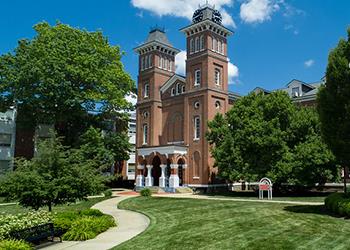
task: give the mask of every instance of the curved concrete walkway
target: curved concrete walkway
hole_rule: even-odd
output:
[[[106,214],[112,215],[117,222],[117,227],[110,228],[105,232],[100,234],[95,238],[90,240],[84,241],[65,241],[61,243],[56,243],[40,249],[59,250],[63,249],[72,250],[106,250],[118,245],[134,237],[144,231],[149,225],[150,221],[148,217],[144,215],[139,213],[126,210],[122,210],[117,208],[117,204],[121,201],[130,197],[131,196],[126,196],[122,197],[118,197],[109,199],[96,204],[92,208],[97,209]]]

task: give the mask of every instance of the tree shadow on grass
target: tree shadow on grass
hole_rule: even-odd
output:
[[[342,216],[333,213],[326,209],[327,208],[323,205],[295,205],[293,206],[288,206],[284,207],[284,210],[290,212],[297,213],[314,214],[325,215],[337,218],[342,218]]]

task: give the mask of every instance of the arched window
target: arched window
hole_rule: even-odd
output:
[[[221,53],[221,42],[222,41],[218,40],[217,45],[217,52],[220,53]]]
[[[217,47],[217,41],[214,37],[213,39],[212,48],[213,51],[216,51]]]
[[[163,68],[164,64],[164,59],[165,58],[161,57],[160,62],[160,68]]]
[[[204,50],[204,37],[205,36],[201,35],[200,40],[200,50]]]
[[[162,68],[165,69],[166,69],[165,64],[167,60],[167,59],[164,58],[162,61]]]
[[[149,96],[149,83],[146,83],[144,86],[144,98],[150,97]]]
[[[192,37],[190,40],[190,53],[193,53],[194,51],[194,41]]]
[[[221,105],[220,101],[216,101],[215,103],[215,107],[218,111],[221,107]]]
[[[147,144],[148,142],[148,126],[147,124],[143,124],[143,144]]]
[[[186,92],[185,91],[185,85],[183,85],[182,88],[182,93]]]
[[[151,67],[152,67],[152,55],[149,55],[148,60],[148,66]]]
[[[146,70],[149,66],[149,59],[148,61],[149,56],[145,56],[145,68]]]
[[[168,70],[168,59],[165,59],[165,62],[164,69]]]
[[[222,42],[221,49],[221,54],[225,54],[225,44],[226,43]]]
[[[174,86],[171,90],[171,96],[174,96],[175,94],[175,90]]]
[[[142,57],[141,60],[141,70],[144,70],[145,64],[145,57]]]
[[[168,70],[171,71],[172,71],[173,63],[172,61],[169,61],[169,66]]]
[[[158,58],[158,67],[161,68],[162,66],[162,58],[160,55]]]
[[[200,47],[200,42],[199,37],[196,37],[195,40],[195,52],[198,52]]]

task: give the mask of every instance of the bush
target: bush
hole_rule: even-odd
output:
[[[73,223],[71,228],[63,235],[63,239],[65,240],[76,241],[82,241],[94,238],[99,234],[105,231],[109,228],[115,226],[116,224],[113,217],[109,215],[102,215],[104,216],[97,217],[89,216],[85,216],[78,219]]]
[[[15,240],[12,239],[8,240],[4,240],[0,241],[0,249],[3,250],[29,250],[33,249],[31,245],[28,243],[24,241],[20,240]]]
[[[143,196],[146,197],[150,197],[152,194],[150,189],[146,188],[142,189],[140,193],[142,197]]]
[[[103,193],[105,197],[111,197],[112,195],[112,191],[108,189],[103,192]]]
[[[86,209],[81,211],[80,210],[80,214],[84,216],[90,216],[99,217],[104,215],[100,210],[96,209]]]
[[[53,219],[54,224],[55,228],[58,228],[64,231],[65,232],[69,230],[74,222],[76,220],[80,217],[78,212],[62,212],[57,214],[56,214]]]
[[[14,215],[6,214],[1,214],[0,217],[0,240],[9,238],[9,236],[11,232],[36,226],[40,225],[45,224],[52,221],[51,214],[48,212],[43,210],[40,210],[36,211],[31,211],[27,213]]]
[[[350,217],[350,198],[349,196],[342,193],[334,193],[330,195],[325,199],[325,206],[328,210],[340,215]]]

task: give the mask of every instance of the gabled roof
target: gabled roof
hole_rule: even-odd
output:
[[[161,86],[160,91],[162,93],[163,93],[177,81],[179,81],[183,83],[185,83],[186,80],[185,77],[177,74],[174,74],[170,79]]]
[[[267,94],[271,93],[272,92],[268,90],[261,87],[257,87],[253,89],[252,92],[261,91]]]
[[[302,85],[309,87],[309,88],[314,89],[315,87],[310,84],[304,82],[296,79],[291,80],[289,83],[287,83],[286,87],[290,87],[288,86],[291,85],[291,84],[296,82]]]

